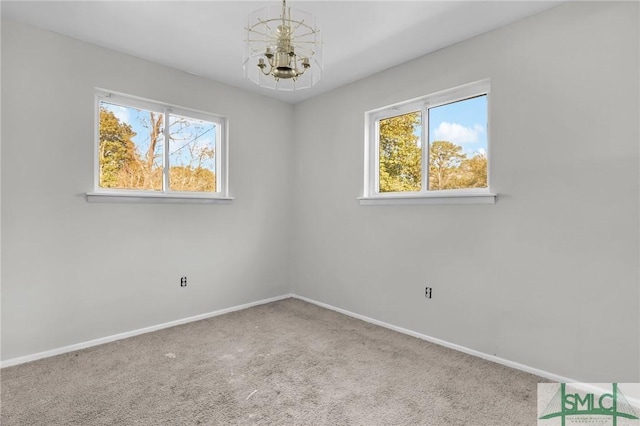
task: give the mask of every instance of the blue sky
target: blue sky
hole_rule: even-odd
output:
[[[487,106],[486,95],[478,97],[436,107],[429,109],[429,138],[430,142],[441,140],[446,140],[461,146],[469,158],[478,153],[487,154]]]

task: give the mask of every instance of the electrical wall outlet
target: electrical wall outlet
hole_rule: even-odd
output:
[[[180,278],[180,286],[182,287],[186,287],[187,285],[187,277],[185,276]]]
[[[432,297],[432,287],[425,287],[425,297],[429,299],[433,298]]]

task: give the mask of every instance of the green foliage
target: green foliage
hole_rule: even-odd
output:
[[[463,161],[460,167],[462,174],[462,176],[458,187],[463,188],[486,188],[488,184],[487,180],[488,164],[488,160],[486,156],[481,154],[477,154],[471,158]]]
[[[180,166],[174,166],[170,168],[170,188],[174,191],[187,191],[210,192],[215,192],[216,188],[216,180],[214,172],[208,169],[200,167]]]
[[[99,162],[100,170],[99,183],[101,188],[111,188],[153,190],[162,190],[163,184],[163,171],[162,162],[158,160],[159,155],[155,152],[162,136],[163,115],[158,115],[150,112],[148,121],[141,123],[149,132],[149,145],[145,153],[139,152],[133,140],[136,135],[129,124],[120,122],[116,116],[105,108],[101,107],[99,111],[100,116],[99,131]],[[216,179],[214,171],[200,166],[204,160],[214,158],[214,150],[210,148],[202,148],[196,152],[190,152],[190,159],[198,165],[183,165],[170,167],[170,190],[177,191],[214,192],[216,188]]]
[[[461,147],[448,141],[436,141],[431,144],[429,152],[429,190],[435,190],[450,189],[455,188],[456,175],[462,162],[466,157]]]
[[[422,123],[419,111],[382,120],[379,124],[379,192],[412,192],[419,191],[421,187],[422,173],[421,161],[422,151],[416,131]],[[429,148],[429,190],[438,190],[468,188],[487,188],[487,157],[482,154],[477,154],[470,158],[464,153],[462,147],[449,141],[434,141]]]
[[[421,118],[419,111],[410,113],[386,119],[380,120],[379,155],[379,192],[393,192],[420,191],[422,170],[421,163],[422,150],[419,144],[419,138],[415,133],[416,128],[420,126]]]
[[[429,152],[429,190],[436,190],[472,188],[480,188],[487,187],[487,157],[481,154],[476,154],[471,158],[467,158],[460,146],[448,141],[436,141],[431,144]]]
[[[473,188],[480,188],[487,187],[487,157],[481,154],[476,154],[471,158],[467,158],[460,146],[448,141],[436,141],[431,144],[429,154],[429,190],[435,190]]]
[[[122,172],[135,166],[137,160],[135,146],[132,139],[136,134],[128,124],[123,124],[117,119],[113,113],[101,107],[99,111],[100,116],[99,131],[99,144],[100,186],[106,188],[120,188],[120,176]]]

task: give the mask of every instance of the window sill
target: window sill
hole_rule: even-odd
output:
[[[392,195],[378,196],[358,197],[359,205],[418,205],[441,204],[496,204],[497,194],[491,193],[468,193],[450,194],[408,195]]]
[[[233,197],[228,197],[192,194],[171,194],[161,193],[157,194],[149,193],[123,193],[91,192],[86,194],[87,202],[94,203],[146,203],[169,204],[229,204],[233,201]]]

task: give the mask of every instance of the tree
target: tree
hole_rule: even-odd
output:
[[[379,192],[395,192],[420,191],[422,179],[422,149],[417,130],[421,124],[420,111],[379,120]],[[487,157],[483,154],[477,154],[470,158],[465,154],[462,147],[449,141],[441,140],[430,143],[429,152],[429,190],[438,190],[468,188],[487,188]]]
[[[170,186],[172,191],[187,191],[210,192],[214,192],[216,189],[216,184],[215,175],[211,170],[201,167],[195,168],[187,166],[172,166],[170,169]]]
[[[477,154],[469,159],[465,159],[460,166],[463,173],[463,179],[459,187],[466,188],[487,188],[487,182],[488,160],[486,156],[482,154]]]
[[[100,186],[104,188],[115,188],[149,190],[163,190],[164,149],[168,149],[165,137],[165,114],[149,111],[143,111],[145,115],[138,115],[139,124],[147,130],[138,136],[129,124],[121,122],[113,112],[101,106],[99,135],[100,141]],[[214,171],[215,150],[201,137],[214,129],[214,124],[171,115],[168,146],[180,146],[171,152],[169,174],[170,189],[176,191],[215,192],[216,188],[216,179]],[[138,144],[132,139],[137,136]]]
[[[99,174],[100,186],[106,188],[122,188],[121,177],[123,172],[127,172],[136,166],[137,160],[135,144],[132,139],[136,134],[128,124],[122,124],[113,113],[102,107],[100,107],[99,113],[100,117],[99,130]]]
[[[462,151],[462,147],[448,141],[436,141],[431,144],[429,152],[429,189],[433,190],[452,189],[458,187],[455,183],[455,176],[462,162],[466,159],[466,155]]]
[[[419,191],[421,187],[421,178],[422,174],[421,163],[422,150],[419,144],[420,140],[415,131],[421,120],[420,111],[380,120],[379,130],[380,134],[379,139],[379,192],[394,192]]]
[[[135,189],[154,190],[162,190],[163,184],[162,170],[164,161],[162,151],[158,150],[163,132],[164,114],[148,111],[149,119],[140,119],[141,125],[148,130],[148,143],[146,146],[146,152],[139,154],[140,161],[139,162],[140,173],[138,177],[138,185],[134,186]]]
[[[216,178],[213,170],[215,162],[215,149],[204,140],[204,136],[215,131],[215,126],[211,123],[182,117],[172,116],[170,120],[169,144],[170,148],[170,161],[172,165],[170,171],[170,190],[187,191],[212,192],[216,191]]]

